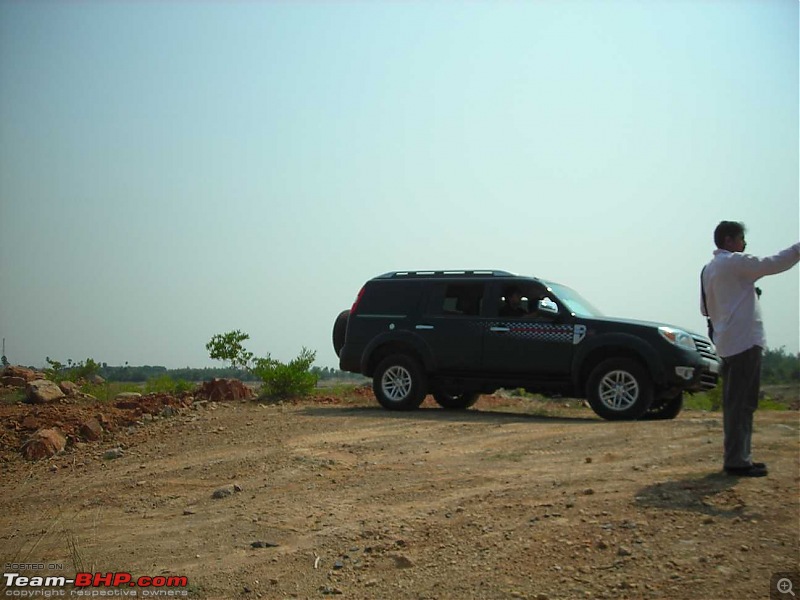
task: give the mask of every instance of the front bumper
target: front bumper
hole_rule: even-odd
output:
[[[668,374],[669,383],[676,388],[691,392],[707,391],[716,387],[719,380],[722,363],[712,343],[708,339],[698,335],[693,335],[697,352],[682,351]]]
[[[676,366],[674,369],[674,379],[678,381],[679,387],[683,387],[687,391],[703,391],[712,389],[718,385],[720,364],[716,361],[704,360],[702,365],[684,366]]]

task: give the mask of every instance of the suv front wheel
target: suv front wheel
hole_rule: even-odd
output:
[[[386,357],[379,363],[374,373],[373,382],[373,390],[378,401],[384,408],[391,410],[412,410],[418,408],[427,394],[427,381],[425,373],[416,359],[404,354],[397,354]]]
[[[477,393],[466,392],[453,394],[442,391],[434,391],[433,396],[435,400],[442,408],[452,410],[463,410],[471,407],[476,403],[480,395]]]
[[[587,386],[587,399],[593,410],[601,417],[608,420],[633,420],[642,417],[648,410],[653,400],[653,387],[646,371],[637,361],[626,358],[613,358],[601,362],[590,374]]]
[[[654,401],[645,415],[641,418],[647,420],[663,420],[674,419],[681,412],[683,405],[683,393],[679,392],[675,395]]]

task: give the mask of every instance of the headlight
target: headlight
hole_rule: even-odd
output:
[[[662,337],[669,342],[673,344],[693,351],[697,350],[694,340],[687,332],[677,329],[669,327],[659,327],[658,330]]]

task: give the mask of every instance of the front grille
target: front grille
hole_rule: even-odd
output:
[[[698,335],[692,335],[699,353],[704,359],[716,363],[721,368],[721,360],[717,354],[714,346],[709,339]],[[711,371],[705,371],[701,373],[700,382],[701,389],[706,390],[713,389],[718,384],[719,375]]]
[[[701,336],[694,335],[693,338],[698,351],[704,359],[705,358],[719,363],[719,358],[715,351],[713,344],[708,339]]]

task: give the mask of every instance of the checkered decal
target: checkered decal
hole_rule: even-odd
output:
[[[504,322],[502,323],[492,323],[489,327],[507,327],[511,330],[507,335],[520,338],[527,339],[550,342],[575,344],[574,326],[570,325],[559,325],[547,323],[538,323]]]

